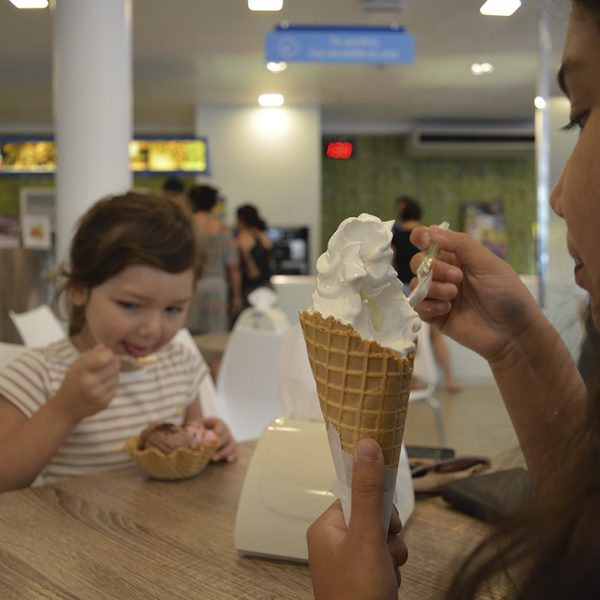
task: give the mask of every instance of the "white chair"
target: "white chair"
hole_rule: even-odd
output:
[[[220,401],[210,373],[208,373],[203,379],[200,386],[200,392],[202,413],[206,417],[214,416],[226,420],[225,412]],[[189,330],[185,328],[181,328],[173,339],[187,347],[198,354],[204,364],[206,364],[202,355]]]
[[[283,416],[306,421],[323,421],[323,419],[316,388],[309,361],[301,326],[298,322],[287,330],[283,336],[277,366],[279,396],[281,403]]]
[[[19,334],[24,344],[28,347],[35,347],[44,346],[62,339],[66,337],[66,332],[62,324],[48,305],[45,304],[31,310],[21,313],[15,313],[13,310],[9,311],[9,315]]]
[[[26,346],[19,344],[0,342],[0,369],[2,369],[13,360],[26,350]]]
[[[281,416],[282,410],[278,392],[277,379],[277,364],[282,338],[282,334],[248,328],[241,326],[235,326],[231,334],[220,365],[217,383],[217,391],[226,411],[225,418],[235,438],[240,442],[258,438],[266,426],[275,418]]]
[[[422,321],[418,336],[418,344],[414,364],[413,377],[426,387],[411,390],[409,398],[409,404],[423,402],[432,408],[436,421],[436,425],[439,441],[442,447],[446,445],[446,439],[441,410],[441,403],[433,396],[439,379],[438,371],[433,352],[430,335],[430,325]]]

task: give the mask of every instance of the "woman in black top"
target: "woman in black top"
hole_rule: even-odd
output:
[[[407,196],[400,196],[396,201],[397,220],[392,229],[393,236],[391,242],[394,253],[394,266],[397,271],[399,279],[404,283],[406,295],[410,292],[409,283],[414,275],[410,267],[411,258],[420,250],[410,242],[410,236],[413,229],[421,224],[422,209],[415,200]],[[450,356],[450,352],[442,334],[438,330],[431,328],[431,342],[436,360],[441,368],[445,378],[447,391],[456,392],[460,390],[460,385],[455,378]]]
[[[265,222],[260,216],[257,209],[253,205],[247,204],[237,208],[237,224],[238,232],[237,243],[240,253],[242,272],[242,293],[244,304],[248,305],[247,297],[250,292],[258,287],[270,286],[271,268],[271,256],[272,244],[266,233],[267,227]]]

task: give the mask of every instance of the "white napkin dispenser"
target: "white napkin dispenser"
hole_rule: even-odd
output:
[[[236,327],[242,327],[250,329],[265,331],[280,334],[284,332],[289,328],[290,324],[284,312],[275,307],[260,309],[250,307],[243,310],[238,317],[235,324]]]
[[[303,421],[282,417],[275,420],[266,428],[258,441],[248,469],[238,507],[234,536],[234,544],[237,550],[242,553],[282,559],[306,561],[308,557],[306,541],[306,529],[336,499],[331,490],[336,477],[324,423]],[[403,447],[398,473],[395,502],[403,523],[407,521],[414,508],[414,494],[406,453]]]

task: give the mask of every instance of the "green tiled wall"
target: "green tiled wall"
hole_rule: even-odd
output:
[[[534,228],[536,216],[535,169],[534,155],[508,158],[430,158],[410,156],[406,149],[407,144],[405,136],[360,135],[354,137],[355,147],[354,157],[347,161],[324,158],[322,168],[322,244],[323,248],[340,221],[347,217],[369,212],[387,220],[394,217],[394,199],[401,194],[415,196],[424,209],[423,221],[427,224],[448,220],[454,228],[460,227],[460,207],[465,202],[503,203],[508,233],[508,262],[521,274],[531,274],[536,272]]]
[[[19,215],[19,197],[20,189],[24,187],[34,188],[51,187],[54,185],[53,176],[2,176],[0,179],[0,214]]]

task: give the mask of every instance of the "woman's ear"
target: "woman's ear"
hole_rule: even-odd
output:
[[[84,306],[87,302],[89,294],[87,289],[79,286],[72,286],[68,288],[68,293],[69,299],[72,305],[78,307]]]

